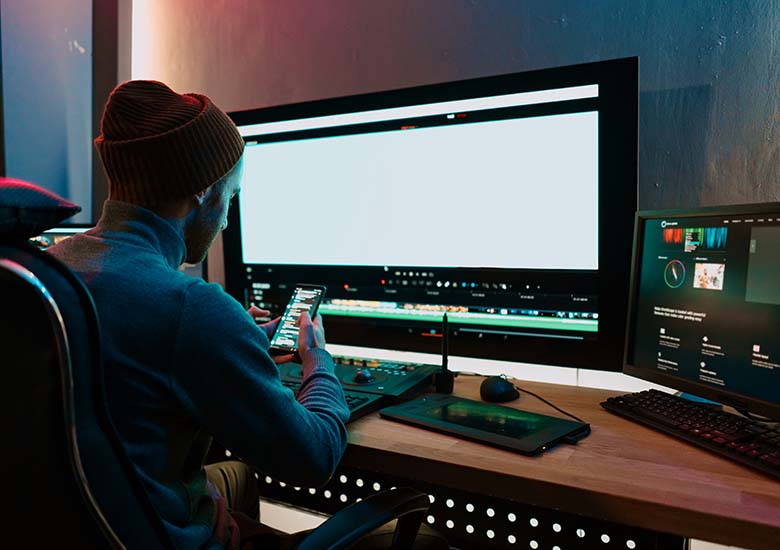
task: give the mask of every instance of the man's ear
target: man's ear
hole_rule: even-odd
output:
[[[202,205],[205,199],[206,193],[207,195],[208,188],[205,189],[200,191],[194,195],[194,199],[196,203],[198,206]]]

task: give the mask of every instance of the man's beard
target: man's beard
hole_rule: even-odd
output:
[[[191,223],[190,231],[188,232],[186,244],[187,248],[187,257],[185,261],[188,263],[195,264],[204,260],[209,248],[213,243],[220,232],[223,224],[222,221],[211,219],[207,216],[203,216],[198,213],[194,218]]]

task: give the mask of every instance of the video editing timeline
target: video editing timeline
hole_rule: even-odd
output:
[[[404,271],[387,268],[363,268],[367,272],[375,272],[375,280],[356,284],[333,278],[333,273],[322,270],[315,280],[324,281],[330,290],[319,309],[320,313],[331,318],[350,318],[382,321],[386,323],[398,322],[403,327],[435,334],[441,323],[443,313],[447,312],[452,330],[482,333],[514,335],[530,335],[566,339],[586,339],[595,337],[598,330],[597,300],[594,294],[573,294],[563,289],[557,294],[544,289],[542,284],[502,282],[498,283],[453,281],[442,281],[435,271]],[[248,266],[246,270],[245,303],[277,312],[285,305],[291,286],[279,281],[290,280],[284,275],[285,267],[267,268]],[[572,288],[570,280],[564,284]]]
[[[780,340],[778,334],[780,317],[780,211],[775,214],[717,215],[689,218],[646,219],[644,229],[637,307],[633,365],[642,368],[649,368],[696,382],[774,403],[780,402]]]
[[[320,289],[301,288],[297,288],[282,317],[282,323],[274,335],[271,345],[286,348],[297,349],[298,345],[299,327],[299,319],[302,313],[310,310],[313,305],[318,301],[322,292]]]

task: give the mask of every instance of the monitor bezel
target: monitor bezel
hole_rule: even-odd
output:
[[[227,113],[238,126],[396,107],[427,102],[431,103],[492,95],[593,84],[599,84],[599,266],[598,277],[600,322],[597,340],[572,341],[513,337],[508,345],[502,342],[499,336],[453,333],[450,343],[450,354],[461,356],[618,372],[622,370],[624,327],[630,269],[632,220],[637,207],[638,167],[639,57],[628,57],[581,64],[405,88]],[[440,353],[440,341],[426,332],[410,329],[406,334],[383,332],[381,324],[359,319],[340,319],[337,324],[328,319],[328,339],[334,343],[376,348],[433,353]],[[227,291],[237,298],[245,273],[236,267],[244,264],[240,248],[240,218],[236,202],[230,210],[228,227],[224,234],[225,280]],[[613,311],[612,315],[602,315],[606,311]]]
[[[634,243],[631,264],[631,274],[628,315],[626,322],[626,331],[623,366],[623,372],[628,375],[732,407],[739,411],[745,411],[780,420],[780,403],[773,403],[732,391],[718,389],[692,380],[632,364],[634,344],[635,314],[638,298],[640,270],[639,260],[641,256],[644,239],[645,222],[654,219],[674,217],[695,218],[699,217],[749,215],[780,212],[780,202],[714,206],[689,209],[639,210],[635,216]]]

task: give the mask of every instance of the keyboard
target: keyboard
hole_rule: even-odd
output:
[[[776,478],[780,478],[780,428],[768,425],[717,409],[712,406],[695,402],[656,390],[648,390],[610,398],[600,404],[607,410],[708,450]]]
[[[365,415],[384,407],[388,404],[385,400],[385,396],[381,395],[344,390],[346,400],[350,413],[349,423]],[[282,384],[297,393],[301,382],[282,379]]]

